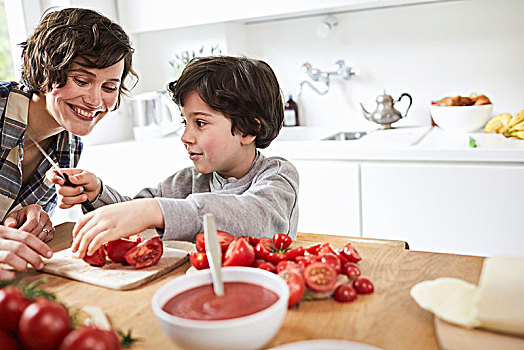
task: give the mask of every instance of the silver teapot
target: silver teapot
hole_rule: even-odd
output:
[[[384,91],[384,95],[380,95],[376,98],[377,106],[375,111],[371,113],[367,111],[360,102],[365,118],[376,123],[381,124],[383,129],[390,129],[392,128],[391,124],[399,120],[407,115],[408,111],[411,106],[412,102],[412,97],[406,93],[402,93],[398,99],[394,102],[393,98]],[[409,104],[403,116],[398,110],[394,108],[394,103],[398,102],[404,97],[409,97]]]

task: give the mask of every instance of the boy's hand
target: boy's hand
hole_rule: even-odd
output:
[[[83,202],[87,199],[93,202],[100,192],[101,190],[101,182],[95,174],[81,169],[65,168],[61,170],[68,175],[70,182],[79,186],[73,187],[64,185],[65,181],[58,173],[56,170],[52,169],[47,172],[46,176],[51,182],[55,184],[58,196],[58,207],[64,209],[68,209]]]
[[[81,217],[73,229],[73,236],[72,251],[77,258],[82,258],[86,255],[92,255],[101,246],[106,242],[115,240],[139,233],[152,226],[162,228],[164,226],[162,213],[158,202],[154,199],[138,199],[126,202],[113,204],[102,207]]]

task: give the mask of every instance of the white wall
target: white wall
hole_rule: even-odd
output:
[[[275,21],[253,24],[222,24],[199,26],[137,34],[132,37],[136,50],[136,60],[140,78],[136,92],[163,89],[171,78],[168,61],[181,50],[198,48],[203,44],[219,44],[228,54],[243,54],[266,60],[274,69],[285,93],[292,92],[306,76],[299,67],[308,60],[314,67],[333,71],[335,60],[342,59],[357,69],[358,77],[350,82],[334,78],[328,95],[319,96],[305,85],[299,103],[302,122],[308,125],[325,125],[357,128],[369,126],[369,122],[363,118],[358,102],[363,102],[368,109],[374,109],[375,97],[385,89],[395,98],[404,92],[412,94],[414,102],[407,118],[396,125],[426,125],[430,123],[429,110],[430,101],[449,95],[477,92],[487,94],[494,103],[494,114],[505,112],[515,113],[524,107],[524,60],[524,0],[502,0],[498,1],[468,0],[399,7],[335,14],[338,24],[335,31],[325,39],[319,39],[316,35],[317,26],[325,16]],[[404,100],[397,109],[404,110]]]

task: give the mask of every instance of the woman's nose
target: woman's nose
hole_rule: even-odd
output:
[[[102,103],[101,91],[99,87],[94,86],[86,92],[88,93],[86,94],[85,94],[83,99],[84,101],[89,107],[94,108],[100,107]]]

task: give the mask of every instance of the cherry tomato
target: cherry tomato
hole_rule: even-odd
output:
[[[303,276],[297,272],[293,270],[284,270],[277,274],[283,279],[284,279],[288,286],[289,290],[289,294],[288,307],[290,307],[298,303],[301,299],[304,293],[305,289],[305,284]]]
[[[14,333],[17,331],[20,318],[24,310],[32,301],[25,297],[21,289],[15,286],[7,286],[7,287],[0,289],[0,330],[7,332]]]
[[[243,238],[238,238],[231,242],[225,254],[224,259],[223,266],[251,266],[255,259],[255,252],[253,248],[249,243],[247,239]]]
[[[269,262],[265,261],[255,266],[260,269],[261,269],[274,273],[276,272],[276,268],[274,264],[273,264]]]
[[[71,320],[67,311],[63,306],[56,302],[43,297],[39,297],[25,309],[20,319],[18,336],[25,348],[31,350],[56,350],[62,341],[70,331]]]
[[[0,329],[0,349],[5,350],[19,350],[20,348],[18,343],[16,339],[10,334]]]
[[[124,255],[125,260],[131,265],[138,269],[143,268],[154,265],[159,261],[163,253],[163,245],[158,236],[146,240],[140,243],[136,246],[127,251]]]
[[[301,246],[298,247],[287,251],[286,251],[284,255],[287,260],[295,260],[295,258],[299,256],[303,256],[305,253],[305,249]]]
[[[127,251],[139,244],[139,241],[132,240],[123,238],[113,241],[108,242],[106,246],[107,250],[107,255],[111,261],[118,263],[123,263],[127,264],[126,259],[125,261],[124,255]]]
[[[90,326],[77,328],[69,333],[63,340],[58,350],[90,350],[94,349],[101,350],[120,350],[120,340],[117,334],[111,330],[104,330]]]
[[[320,262],[320,257],[316,255],[305,255],[303,256],[299,256],[295,258],[295,261],[305,267],[313,263]]]
[[[304,275],[307,286],[315,291],[323,292],[332,290],[336,283],[337,279],[337,274],[334,268],[328,264],[321,262],[317,262],[309,265],[305,268]]]
[[[291,245],[292,241],[291,237],[283,233],[276,233],[273,237],[273,243],[275,248],[280,251],[285,249],[289,247]]]
[[[234,241],[237,237],[230,233],[224,231],[218,230],[217,231],[218,241],[220,245],[222,252],[226,251],[230,243]],[[205,245],[204,234],[203,232],[196,234],[196,246],[197,252],[200,252],[205,253]]]
[[[334,299],[339,302],[351,302],[357,299],[357,293],[353,287],[347,284],[342,284],[336,288],[334,295]]]
[[[272,263],[276,265],[281,261],[286,259],[285,255],[282,253],[275,252],[275,249],[273,245],[273,240],[266,238],[261,238],[259,242],[255,248],[255,252],[256,258],[263,259]]]
[[[97,249],[93,255],[86,255],[83,259],[83,260],[91,265],[96,266],[103,267],[106,263],[106,253],[103,245]]]
[[[314,255],[318,255],[318,252],[322,244],[323,243],[317,243],[305,249],[307,253]]]
[[[344,247],[340,253],[349,261],[352,262],[357,262],[361,260],[361,257],[357,250],[350,244],[352,243],[347,243]]]
[[[260,239],[261,238],[253,237],[248,237],[249,243],[254,247],[259,243]]]
[[[362,277],[357,277],[353,282],[353,286],[359,295],[360,294],[368,294],[373,293],[374,289],[374,287],[372,283],[368,278]]]
[[[323,243],[319,248],[317,254],[317,255],[332,254],[336,255],[335,251],[333,249],[330,244],[331,243]]]
[[[301,274],[302,274],[304,270],[304,266],[300,264],[293,261],[286,260],[282,260],[284,261],[279,262],[276,267],[276,272],[278,273],[284,270],[295,270]]]
[[[190,253],[190,264],[198,270],[206,269],[210,267],[209,264],[206,253],[195,252],[191,252],[193,253]]]
[[[333,267],[337,274],[341,272],[341,263],[337,256],[333,253],[325,253],[322,255],[320,255],[320,261],[328,264]]]
[[[361,275],[361,271],[357,264],[352,262],[347,262],[343,264],[342,271],[345,275],[351,278],[353,277],[357,277]]]

